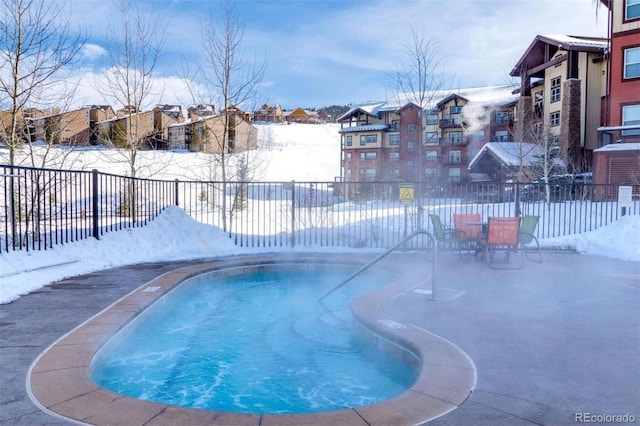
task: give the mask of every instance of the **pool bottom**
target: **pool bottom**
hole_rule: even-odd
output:
[[[408,362],[415,361],[414,353],[421,359],[418,379],[409,390],[394,398],[378,403],[362,407],[310,414],[246,414],[185,408],[128,398],[101,388],[90,379],[89,365],[96,352],[114,334],[158,298],[186,279],[207,271],[260,264],[291,263],[291,259],[275,255],[271,256],[232,258],[209,262],[172,271],[147,283],[121,299],[57,341],[38,357],[30,369],[27,382],[31,398],[40,408],[54,415],[81,423],[100,424],[154,425],[169,424],[266,425],[317,425],[331,423],[354,425],[363,424],[419,424],[447,413],[465,401],[475,386],[475,368],[469,358],[453,344],[420,328],[395,320],[384,313],[381,307],[384,301],[415,286],[414,282],[398,280],[381,290],[358,298],[352,303],[352,310],[358,324],[358,332],[381,349],[392,353]],[[294,259],[300,263],[344,263],[344,256],[321,255]],[[363,263],[369,259],[362,257]]]

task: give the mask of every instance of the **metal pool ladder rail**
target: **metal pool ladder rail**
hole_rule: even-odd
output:
[[[431,278],[432,286],[432,293],[431,297],[433,300],[437,300],[436,287],[436,270],[438,246],[437,242],[432,234],[425,230],[417,230],[389,249],[368,263],[363,266],[338,285],[319,298],[318,301],[321,302],[332,293],[344,285],[379,261],[403,245],[410,240],[419,235],[427,235],[431,242],[434,252],[432,267],[432,274]]]

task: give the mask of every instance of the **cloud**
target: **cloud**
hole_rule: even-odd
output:
[[[103,56],[107,53],[105,49],[100,46],[90,43],[88,43],[83,46],[82,51],[82,55],[86,58],[90,60],[94,60],[98,59]]]

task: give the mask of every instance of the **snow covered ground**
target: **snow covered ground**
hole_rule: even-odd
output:
[[[91,239],[58,246],[51,250],[36,252],[13,252],[0,254],[0,303],[8,303],[27,293],[64,278],[113,267],[136,263],[206,258],[261,252],[266,249],[237,247],[220,229],[197,222],[177,207],[170,207],[146,227],[114,232],[104,235],[100,241]],[[268,141],[269,148],[262,151],[264,166],[259,179],[265,181],[332,181],[339,172],[340,142],[336,125],[293,125],[260,125],[259,129],[262,141]],[[640,262],[640,216],[625,216],[612,224],[588,233],[542,240],[541,245],[554,247],[563,246],[574,248],[578,252]],[[148,165],[142,169],[148,177],[192,179],[205,172],[208,159],[206,155],[190,153],[144,152],[142,162]],[[103,149],[89,149],[71,153],[73,168],[92,169],[125,175],[128,166],[117,153]],[[270,248],[269,251],[282,251],[309,250],[309,248]],[[6,152],[0,151],[0,162],[6,162]]]

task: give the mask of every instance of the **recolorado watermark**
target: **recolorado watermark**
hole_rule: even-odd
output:
[[[627,413],[623,414],[590,413],[584,412],[586,413],[575,413],[575,422],[578,423],[636,423],[636,417],[632,414]]]

